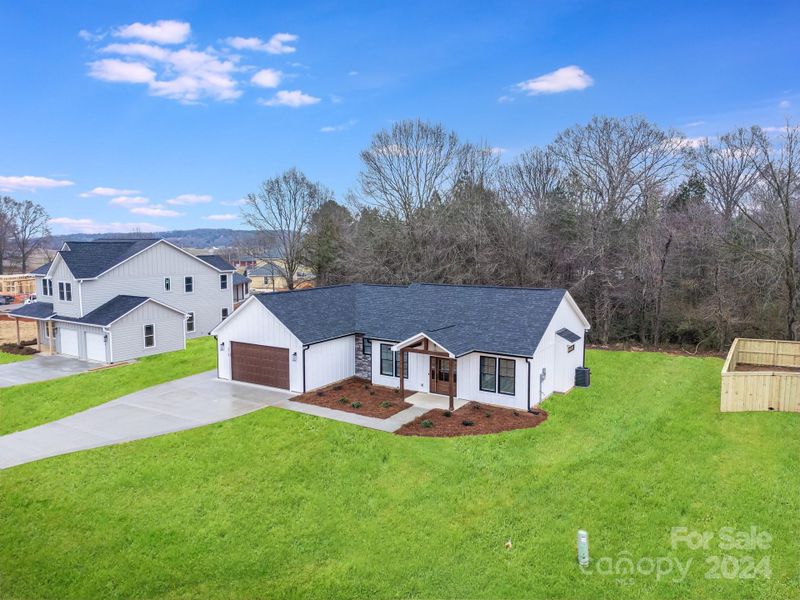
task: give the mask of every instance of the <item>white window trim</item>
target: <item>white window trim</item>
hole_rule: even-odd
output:
[[[194,277],[192,276],[184,276],[183,288],[184,294],[193,294],[194,292]],[[191,279],[191,287],[192,287],[191,291],[187,291],[186,288],[187,287],[186,282],[187,279]]]
[[[226,307],[222,307],[220,312],[221,316],[221,320],[223,320],[227,319],[230,315],[230,310]],[[226,310],[228,314],[223,314]]]
[[[72,290],[72,286],[71,282],[59,281],[58,284],[58,297],[59,301],[64,302],[69,302],[69,303],[73,302],[72,295],[73,297]],[[67,286],[69,286],[69,299],[67,299]],[[61,295],[62,286],[63,286],[64,296],[62,299]]]
[[[157,346],[155,324],[144,324],[143,327],[143,348],[147,349],[156,348]],[[147,326],[152,327],[153,331],[152,337],[153,339],[153,346],[148,346],[146,341],[147,337],[146,330]]]
[[[230,285],[230,278],[229,278],[227,273],[220,273],[219,277],[220,285],[220,290],[225,290],[229,289]],[[223,277],[225,282],[225,286],[223,287],[222,283],[223,281]]]
[[[187,316],[186,325],[186,329],[185,329],[187,333],[191,333],[195,331],[196,328],[195,315],[194,311],[187,311],[187,315],[191,315],[191,323],[192,327],[191,329],[187,328],[189,327],[190,318],[188,317]]]
[[[163,282],[164,289],[163,287],[165,293],[171,293],[172,291],[172,281],[171,283],[172,277],[163,277],[164,281]],[[167,288],[167,282],[169,282],[169,288]]]

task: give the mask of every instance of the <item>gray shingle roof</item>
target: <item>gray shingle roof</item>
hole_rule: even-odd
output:
[[[52,261],[49,262],[43,265],[32,271],[31,270],[31,274],[36,275],[46,275],[52,263]]]
[[[572,344],[573,343],[580,339],[580,336],[570,330],[566,328],[562,328],[555,333]]]
[[[54,314],[53,304],[44,302],[34,302],[32,303],[23,305],[23,306],[9,312],[9,314],[20,317],[27,317],[37,319],[46,319]]]
[[[249,282],[252,280],[237,272],[233,273],[232,281],[233,285],[241,285]]]
[[[100,240],[89,242],[67,242],[69,250],[59,252],[75,278],[80,279],[95,277],[161,240],[154,238],[151,239],[117,240]]]
[[[565,293],[565,289],[544,289],[418,284],[403,286],[353,284],[260,295],[256,297],[272,312],[305,344],[317,342],[354,333],[361,333],[370,338],[401,341],[422,332],[457,356],[473,351],[524,356],[532,356]]]
[[[218,270],[223,271],[233,271],[234,267],[222,258],[216,255],[198,255],[197,257]]]
[[[264,263],[266,264],[247,270],[248,276],[269,277],[278,277],[282,276],[280,269],[272,263]]]
[[[80,318],[56,316],[55,320],[99,326],[107,326],[137,307],[150,300],[148,297],[123,295],[119,295]]]

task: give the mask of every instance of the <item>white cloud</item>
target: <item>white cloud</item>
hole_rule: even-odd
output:
[[[320,128],[320,132],[325,133],[329,133],[340,132],[346,130],[350,128],[356,124],[356,120],[350,120],[342,124],[334,125],[324,126]]]
[[[24,176],[0,176],[0,191],[8,191],[19,190],[34,191],[38,189],[49,189],[69,186],[74,185],[73,181],[62,179],[56,179],[47,177],[26,175]]]
[[[260,70],[252,76],[251,81],[254,85],[261,87],[270,88],[278,87],[282,79],[283,75],[281,71],[276,70],[269,68]]]
[[[697,137],[680,137],[672,138],[672,142],[677,146],[684,148],[697,148],[703,145],[705,142],[715,138],[712,136],[699,136]]]
[[[183,215],[180,212],[165,208],[159,205],[155,205],[151,206],[138,206],[130,209],[130,213],[154,217],[175,217]]]
[[[290,91],[282,90],[277,92],[273,98],[269,99],[260,99],[259,102],[266,106],[286,106],[294,108],[316,104],[320,102],[320,98],[306,94],[299,90]]]
[[[509,103],[514,102],[515,99],[511,96],[505,95],[498,97],[497,101],[499,102],[497,103]]]
[[[503,147],[491,147],[488,151],[492,154],[498,155],[498,156],[508,152],[508,149]]]
[[[120,27],[114,33],[115,37],[140,39],[161,44],[177,44],[185,42],[188,38],[191,32],[191,27],[189,23],[175,20],[159,20],[154,23],[144,24],[138,22]]]
[[[780,109],[789,109],[792,105],[790,101],[788,100],[781,100],[778,105]]]
[[[186,103],[194,103],[206,97],[218,100],[232,100],[238,98],[242,93],[234,76],[239,69],[236,63],[238,57],[222,57],[212,48],[200,51],[188,47],[174,50],[143,43],[114,43],[101,48],[102,53],[119,55],[137,60],[123,60],[116,58],[98,60],[90,63],[90,76],[104,81],[147,84],[150,94],[170,98]]]
[[[213,198],[209,195],[187,194],[182,194],[168,200],[167,199],[167,204],[174,205],[188,205],[206,203],[211,202]]]
[[[297,48],[290,44],[298,39],[298,35],[287,33],[276,33],[266,42],[257,37],[232,37],[225,40],[228,45],[238,50],[249,50],[266,52],[272,54],[283,54],[294,53]]]
[[[89,191],[79,194],[79,196],[84,198],[98,196],[128,196],[140,193],[139,190],[115,188],[109,187],[96,187]]]
[[[519,83],[515,86],[517,90],[532,95],[559,93],[569,91],[583,90],[589,87],[594,83],[593,79],[578,66],[571,65],[523,82]]]
[[[149,200],[148,198],[139,196],[119,196],[111,199],[108,203],[112,205],[129,206],[148,204]]]
[[[238,219],[239,215],[228,213],[224,214],[214,214],[203,217],[203,219],[211,221],[233,221]]]
[[[89,63],[90,70],[89,75],[94,78],[105,81],[123,83],[150,83],[154,81],[156,76],[155,72],[146,65],[138,62],[128,62],[116,59],[103,59]]]
[[[93,33],[85,29],[79,30],[78,36],[86,41],[95,42],[101,40],[105,37],[105,33]]]
[[[126,233],[139,231],[140,232],[151,232],[164,231],[163,227],[154,224],[141,222],[137,223],[122,223],[118,222],[106,223],[99,223],[87,218],[81,218],[77,219],[68,217],[57,217],[49,220],[49,224],[59,226],[58,228],[67,233]]]

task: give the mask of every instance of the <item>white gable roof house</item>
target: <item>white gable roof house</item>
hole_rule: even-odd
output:
[[[218,339],[218,377],[302,393],[357,375],[379,385],[444,396],[452,409],[454,398],[529,410],[554,392],[569,392],[584,364],[584,339],[589,323],[569,293],[563,289],[538,289],[464,285],[414,284],[406,286],[352,284],[259,295],[249,298],[231,317],[211,331]]]
[[[38,344],[51,352],[102,363],[121,362],[142,356],[183,349],[187,338],[205,335],[233,311],[235,282],[233,267],[216,255],[196,256],[163,239],[120,239],[85,242],[65,242],[52,261],[36,270],[38,301],[10,312],[11,317],[38,320]]]

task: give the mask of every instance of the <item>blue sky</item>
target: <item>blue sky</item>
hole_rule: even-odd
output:
[[[360,152],[374,132],[400,119],[419,117],[444,123],[468,140],[489,142],[507,161],[529,146],[547,144],[559,130],[601,114],[615,115],[642,114],[664,127],[675,127],[691,138],[717,134],[738,125],[780,126],[789,117],[796,125],[800,104],[800,44],[797,33],[800,2],[432,2],[138,2],[134,3],[62,2],[0,2],[0,132],[0,193],[43,203],[52,216],[54,232],[150,230],[202,227],[242,227],[237,202],[264,179],[294,165],[333,189],[340,200],[356,184]]]

